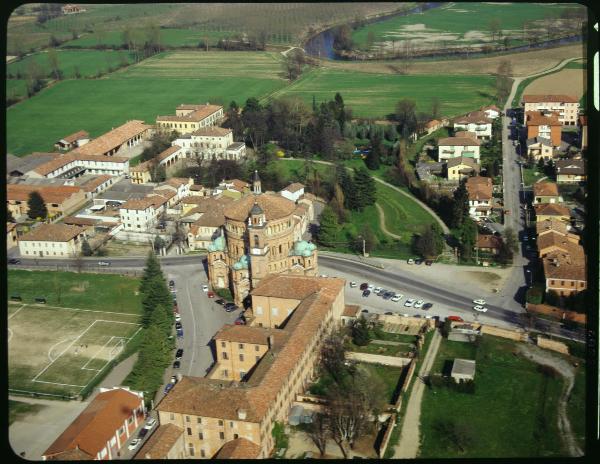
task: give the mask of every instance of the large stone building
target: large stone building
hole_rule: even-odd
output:
[[[315,244],[304,241],[299,237],[297,223],[302,220],[296,215],[298,211],[296,203],[274,193],[262,193],[260,179],[255,171],[252,194],[247,195],[225,207],[223,211],[225,222],[221,235],[214,239],[208,247],[208,271],[210,282],[213,288],[228,288],[232,291],[236,303],[240,304],[254,287],[269,274],[290,273],[313,276],[317,274],[317,253]]]

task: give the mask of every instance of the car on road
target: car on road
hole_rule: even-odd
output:
[[[374,288],[375,288],[373,284],[369,284],[371,285],[368,285],[367,289],[372,292],[373,290],[374,292]]]
[[[373,289],[373,293],[377,294],[377,295],[381,292],[382,288],[381,287],[377,287]]]
[[[178,348],[176,352],[176,360],[180,360],[182,358],[184,350],[182,348]]]
[[[396,293],[391,299],[391,301],[398,302],[404,297],[402,296],[404,295]]]
[[[175,282],[174,280],[170,280],[168,285],[170,286],[168,287],[175,287]]]
[[[176,375],[172,375],[170,381],[170,382],[174,384],[177,383],[177,377]]]
[[[365,314],[369,312],[368,309],[365,309],[361,310],[361,313]]]
[[[20,264],[21,262],[20,260],[15,258],[12,258],[8,260],[8,264]]]
[[[184,329],[178,329],[177,332],[177,337],[179,338],[183,338],[184,335],[183,330]]]
[[[234,322],[235,325],[246,325],[246,320],[244,316],[239,316]]]
[[[149,418],[144,427],[144,428],[148,429],[152,429],[157,422],[158,421],[154,418]],[[175,378],[175,382],[172,383],[176,383],[177,379],[176,376],[173,376],[172,379]]]
[[[529,240],[529,236],[527,235],[523,235],[523,239],[524,241],[528,241]]]
[[[106,261],[99,261],[98,264],[100,266],[110,266],[110,262]]]
[[[369,296],[371,292],[371,291],[367,289],[368,290],[364,290],[362,294],[363,297],[369,297]]]
[[[425,303],[422,307],[423,310],[428,310],[434,305],[431,303]]]
[[[174,384],[172,383],[170,383],[166,385],[164,390],[164,394],[168,394],[170,391],[174,386]],[[141,430],[140,433],[141,435]],[[143,428],[142,430],[144,430]],[[146,432],[147,434],[147,431]]]
[[[218,299],[214,301],[216,302],[214,303],[216,303],[220,305],[225,305],[227,303],[226,300],[222,299]]]
[[[134,451],[140,444],[142,440],[138,438],[134,438],[130,443],[128,446],[128,450]]]
[[[415,264],[417,265],[421,265],[424,261],[425,260],[418,258],[420,259],[415,259]]]
[[[415,260],[411,258],[412,259],[408,259],[407,261],[407,265],[408,264],[410,265],[415,264]]]
[[[464,322],[464,321],[461,317],[452,315],[447,317],[448,320],[458,322]]]
[[[209,290],[208,285],[204,284],[202,286],[202,291],[204,292],[208,292]]]
[[[357,283],[353,281],[349,283],[349,285],[352,289],[353,288],[357,287]]]
[[[483,299],[477,299],[473,300],[473,303],[477,305],[485,305],[486,303],[487,302]]]
[[[387,291],[389,292],[386,292],[382,295],[383,299],[387,300],[391,299],[394,295],[394,292]]]
[[[233,312],[239,309],[237,305],[230,303],[226,305],[225,306],[225,311],[228,312]]]
[[[431,266],[433,263],[433,261],[431,260],[426,260],[425,263],[427,266]]]
[[[484,313],[488,311],[488,308],[485,307],[481,305],[477,305],[473,307],[473,309],[480,312],[484,312]]]
[[[358,288],[362,291],[366,290],[367,288],[368,290],[369,284],[367,283],[361,283],[360,287]]]
[[[423,300],[419,300],[415,302],[414,307],[416,309],[421,309],[423,306],[425,302]]]
[[[414,304],[416,300],[412,298],[410,298],[406,300],[404,304],[405,307],[412,307]]]
[[[384,313],[386,315],[393,315],[394,313],[389,311]]]
[[[181,318],[180,314],[176,314],[175,317],[175,321],[177,322],[181,322]]]
[[[211,291],[208,291],[207,294],[208,298],[215,298],[215,293]]]
[[[177,361],[174,361],[173,366],[173,368],[180,368],[180,364],[181,364],[179,360],[175,360]]]

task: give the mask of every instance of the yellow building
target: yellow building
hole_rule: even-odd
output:
[[[216,238],[208,247],[208,272],[210,282],[213,288],[230,288],[236,303],[241,304],[252,288],[256,287],[261,280],[270,274],[293,273],[304,275],[317,275],[317,254],[316,245],[297,239],[296,224],[299,219],[293,215],[297,212],[296,203],[279,195],[261,192],[261,183],[256,171],[253,182],[253,193],[233,202],[224,208],[225,223],[223,229],[223,234]]]
[[[202,128],[216,125],[224,118],[223,107],[219,105],[211,105],[207,103],[206,105],[183,104],[176,108],[176,115],[166,116],[158,116],[156,120],[156,125],[159,130],[176,131],[181,134],[186,134],[194,132]]]

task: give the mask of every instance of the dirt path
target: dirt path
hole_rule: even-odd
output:
[[[380,226],[383,232],[390,237],[396,239],[400,240],[402,238],[401,237],[391,232],[386,228],[385,221],[385,214],[383,210],[380,206],[379,204],[375,203],[375,205],[379,214]]]
[[[574,385],[575,371],[573,367],[565,360],[549,352],[532,345],[524,345],[520,344],[519,349],[526,357],[539,364],[548,365],[557,370],[565,379],[565,386],[559,400],[558,413],[558,426],[570,456],[575,457],[583,456],[584,452],[578,445],[575,439],[567,413],[566,409],[569,396]]]
[[[399,442],[394,451],[393,459],[416,459],[420,445],[420,416],[421,404],[424,391],[426,385],[420,379],[429,374],[435,360],[442,338],[438,330],[436,330],[432,339],[431,344],[424,359],[408,400],[405,416],[401,426],[402,428]]]

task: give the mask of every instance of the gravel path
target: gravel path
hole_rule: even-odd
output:
[[[431,344],[423,361],[423,363],[413,386],[408,402],[404,419],[401,426],[402,428],[399,442],[394,451],[393,459],[416,459],[420,445],[420,416],[421,404],[425,386],[421,378],[428,375],[434,363],[442,338],[439,331],[436,330],[432,339]]]
[[[396,239],[401,240],[399,239],[403,238],[391,232],[386,228],[385,221],[385,214],[383,210],[379,204],[375,203],[376,209],[378,210],[379,216],[380,226],[383,232],[390,237]]]
[[[575,439],[567,413],[566,409],[568,399],[574,385],[575,371],[574,367],[565,360],[549,352],[532,345],[524,345],[520,344],[519,347],[520,352],[536,363],[550,366],[557,370],[566,380],[562,394],[559,400],[558,413],[558,426],[570,456],[575,457],[583,456],[584,452],[578,445]]]

